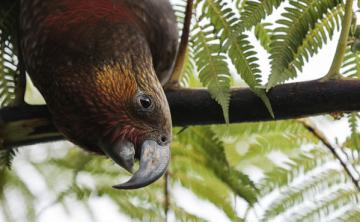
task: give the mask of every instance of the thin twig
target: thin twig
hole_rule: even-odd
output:
[[[169,221],[169,217],[170,201],[170,182],[169,184],[170,176],[168,171],[167,171],[164,176],[165,183],[164,184],[164,206],[165,218],[165,222],[167,222]]]
[[[248,221],[248,217],[252,209],[249,205],[245,211],[244,217],[244,221]]]
[[[322,131],[315,126],[315,125],[310,119],[306,118],[307,119],[300,119],[299,122],[301,122],[305,128],[309,130],[312,134],[322,142],[329,150],[340,163],[346,173],[351,179],[356,189],[360,192],[360,187],[359,180],[352,174],[351,170],[355,169],[356,168],[351,165],[353,169],[350,169],[350,167],[340,156],[336,150],[336,149],[330,142],[326,137]]]

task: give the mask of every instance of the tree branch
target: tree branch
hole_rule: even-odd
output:
[[[334,158],[338,160],[345,172],[349,177],[357,190],[360,192],[360,186],[358,178],[352,172],[352,170],[356,172],[356,168],[350,164],[348,164],[346,160],[343,160],[337,151],[337,148],[331,144],[321,130],[320,130],[308,119],[302,119],[300,121],[307,130],[308,130],[325,145],[332,154],[333,154]]]
[[[275,114],[275,120],[298,118],[335,112],[343,112],[360,111],[360,80],[333,80],[324,82],[318,81],[314,81],[286,84],[275,87],[267,94],[270,100]],[[51,116],[45,106],[23,106],[19,107],[5,108],[0,111],[0,138],[2,138],[5,147],[11,147],[49,141],[58,140],[64,138],[57,131],[51,122]],[[208,91],[204,89],[181,89],[166,92],[170,107],[174,126],[183,126],[213,124],[223,124],[224,120],[221,107],[211,97]],[[231,91],[231,98],[229,114],[231,123],[249,122],[274,120],[270,115],[262,101],[249,88],[238,88]]]

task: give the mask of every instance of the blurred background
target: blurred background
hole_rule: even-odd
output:
[[[82,222],[171,221],[210,221],[214,222],[241,221],[255,222],[260,221],[360,221],[360,196],[349,174],[356,180],[359,180],[360,160],[359,156],[360,146],[358,127],[359,113],[345,113],[337,116],[319,116],[301,120],[294,120],[180,128],[174,128],[173,136],[171,164],[167,174],[155,183],[143,189],[128,191],[114,190],[111,186],[126,180],[130,175],[107,158],[87,153],[70,143],[65,141],[42,144],[19,148],[12,157],[11,168],[0,168],[0,221],[9,222],[37,221],[42,222]],[[329,69],[334,55],[340,31],[334,22],[332,35],[328,34],[326,46],[313,55],[312,59],[305,63],[295,79],[287,82],[313,80],[323,77]],[[259,59],[262,83],[266,83],[269,76],[271,67],[268,53],[255,29],[250,29],[246,34]],[[182,83],[184,87],[201,87],[196,60],[196,51],[189,50],[189,57],[184,71]],[[342,72],[354,78],[358,78],[360,71],[360,55],[353,51],[352,65],[343,67]],[[337,154],[347,165],[350,172],[345,172],[344,168],[325,145],[323,140],[308,128],[309,124],[323,133]],[[290,5],[286,2],[262,22],[269,28],[276,27],[276,22]],[[30,104],[43,104],[43,98],[28,81],[26,99]],[[227,58],[229,71],[231,75],[231,86],[238,87],[246,86],[229,58]],[[179,30],[181,30],[185,1],[179,0],[171,0],[179,19]],[[236,3],[242,1],[229,1],[228,7],[238,11]],[[200,19],[201,5],[195,9],[195,20]],[[333,10],[329,15],[334,15],[334,21],[340,21]],[[210,21],[205,18],[198,23],[205,25]],[[194,33],[200,33],[194,28]]]

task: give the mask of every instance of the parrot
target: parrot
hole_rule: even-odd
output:
[[[20,0],[19,29],[19,45],[25,68],[30,78],[45,100],[56,127],[68,140],[89,152],[105,155],[113,160],[116,164],[133,174],[127,182],[114,186],[119,189],[134,189],[146,186],[154,182],[166,172],[170,159],[170,144],[172,140],[172,123],[170,109],[163,88],[164,84],[168,81],[173,70],[179,45],[176,17],[169,0]],[[139,169],[134,172],[134,163],[139,160]]]

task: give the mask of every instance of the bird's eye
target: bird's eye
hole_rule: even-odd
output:
[[[143,94],[138,96],[138,103],[142,109],[148,111],[152,109],[153,105],[152,99],[148,96]]]

